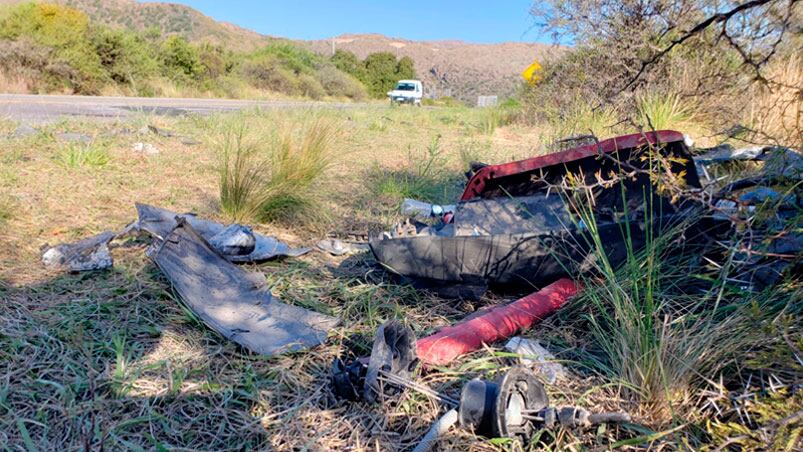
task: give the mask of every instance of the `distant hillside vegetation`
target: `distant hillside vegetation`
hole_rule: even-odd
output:
[[[170,3],[140,3],[135,0],[50,0],[49,2],[73,7],[85,13],[94,22],[115,27],[120,27],[130,30],[143,32],[156,29],[160,34],[178,34],[189,40],[197,43],[204,42],[224,46],[232,50],[249,51],[266,44],[270,38],[253,31],[231,24],[217,21],[188,6]],[[0,5],[24,3],[24,0],[0,0]]]
[[[330,40],[308,41],[309,47],[320,54],[331,54],[333,40],[336,49],[349,51],[362,59],[375,52],[390,52],[400,57],[410,57],[415,63],[415,71],[425,82],[427,94],[438,96],[451,96],[473,105],[478,95],[497,95],[501,98],[513,94],[521,79],[520,73],[535,60],[542,60],[562,54],[565,48],[536,43],[511,42],[495,44],[475,44],[458,41],[415,41],[393,38],[377,34],[358,35],[342,35]]]

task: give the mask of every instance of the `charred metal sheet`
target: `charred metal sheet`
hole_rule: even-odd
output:
[[[274,238],[253,232],[255,241],[253,251],[248,254],[241,255],[231,254],[224,254],[225,258],[232,262],[259,262],[282,256],[296,257],[308,253],[311,248],[292,248]],[[135,227],[145,231],[159,238],[163,238],[173,230],[177,224],[176,218],[179,214],[162,208],[136,203],[139,219]],[[207,241],[211,241],[226,230],[226,226],[219,223],[199,218],[190,214],[181,214],[195,231]]]
[[[165,235],[159,246],[151,250],[149,254],[171,283],[186,305],[212,329],[229,339],[258,354],[268,355],[315,346],[325,341],[328,331],[337,325],[338,319],[298,307],[285,304],[274,298],[265,286],[264,276],[254,273],[248,273],[222,258],[192,226],[189,219],[179,217],[176,227]]]
[[[105,231],[96,235],[71,244],[63,244],[47,249],[42,256],[43,263],[48,267],[65,268],[72,272],[90,271],[111,268],[113,264],[113,260],[107,244],[117,235],[111,231]]]
[[[562,277],[572,277],[590,257],[591,241],[587,235],[586,225],[565,205],[566,194],[557,189],[568,175],[589,186],[596,186],[598,175],[620,174],[624,165],[631,174],[611,186],[595,188],[593,212],[597,229],[609,260],[614,265],[626,259],[625,235],[635,249],[644,245],[650,228],[655,231],[675,223],[686,216],[691,204],[675,203],[657,193],[648,173],[649,160],[642,158],[648,150],[664,155],[671,166],[670,170],[689,187],[700,187],[699,178],[681,133],[669,131],[631,135],[523,161],[482,167],[470,180],[453,214],[435,226],[408,225],[371,238],[370,246],[378,261],[390,271],[419,282],[418,286],[440,289],[456,283],[481,288],[483,284],[514,284],[544,286]],[[600,154],[610,154],[610,158],[602,158]]]

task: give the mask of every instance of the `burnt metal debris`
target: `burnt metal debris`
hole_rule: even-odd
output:
[[[370,246],[378,261],[391,272],[405,277],[417,287],[432,289],[442,294],[470,297],[482,293],[490,284],[543,286],[563,277],[570,277],[579,271],[579,265],[591,252],[590,241],[581,237],[587,230],[566,205],[564,197],[553,188],[571,174],[581,178],[589,185],[594,185],[598,174],[617,173],[624,164],[636,170],[646,170],[649,162],[642,158],[648,150],[656,150],[671,163],[670,171],[679,176],[687,187],[700,187],[700,182],[682,133],[669,131],[629,135],[521,161],[479,167],[472,175],[453,213],[447,213],[434,225],[415,223],[372,237]],[[599,232],[611,262],[615,265],[626,257],[622,224],[631,223],[633,247],[638,248],[645,243],[644,218],[651,214],[653,227],[662,227],[684,218],[688,203],[672,203],[669,198],[658,193],[647,172],[623,179],[624,189],[617,184],[597,191],[594,212]],[[625,205],[632,208],[625,214],[615,209]],[[652,199],[650,206],[642,207]]]
[[[193,227],[187,219],[179,217],[175,228],[153,246],[148,253],[169,280],[186,305],[204,321],[210,328],[254,353],[268,355],[318,345],[326,339],[329,330],[337,325],[337,319],[295,306],[284,304],[270,294],[262,274],[246,272],[223,258],[209,244]]]
[[[181,214],[157,207],[139,203],[135,205],[138,213],[138,221],[131,225],[129,229],[145,231],[156,237],[163,238],[177,226],[177,217],[185,218],[197,233],[209,242],[217,245],[217,249],[228,261],[237,263],[266,261],[281,256],[297,257],[310,252],[311,248],[292,248],[273,237],[255,233],[249,228],[239,225],[227,225],[199,218],[192,214]],[[253,236],[253,248],[248,244],[252,239],[247,236]]]
[[[71,272],[93,271],[107,269],[113,267],[113,259],[109,249],[109,244],[117,235],[111,231],[105,231],[98,234],[71,244],[63,244],[48,248],[43,252],[42,261],[46,266],[53,268],[63,268]]]
[[[719,239],[713,235],[731,228],[731,215],[740,209],[752,211],[762,202],[784,200],[779,207],[779,222],[801,208],[800,196],[779,193],[771,188],[778,180],[803,178],[803,156],[788,148],[765,146],[737,149],[724,145],[693,158],[684,135],[673,130],[628,135],[592,143],[548,155],[497,165],[476,165],[456,206],[428,223],[408,220],[388,231],[371,237],[369,246],[380,264],[415,287],[428,289],[446,297],[477,299],[490,286],[543,286],[563,277],[571,277],[585,270],[594,252],[586,224],[567,204],[566,180],[571,179],[580,186],[594,187],[592,214],[609,262],[615,267],[627,257],[625,241],[636,250],[644,246],[648,234],[689,219],[704,206],[701,197],[718,199],[720,215],[703,215],[686,231],[686,244],[699,245]],[[708,169],[717,164],[733,161],[753,161],[762,164],[759,175],[727,185],[716,193],[708,193],[716,181]],[[666,171],[675,177],[684,190],[698,196],[673,199],[671,191],[663,191],[651,181],[648,153],[660,155],[667,164]],[[774,270],[755,287],[759,289],[778,280],[780,272]],[[622,183],[600,184],[600,178],[629,172],[619,179]],[[732,200],[735,192],[753,187]],[[702,185],[698,171],[709,184]],[[756,254],[745,260],[756,261]]]
[[[274,238],[255,233],[248,227],[236,224],[226,226],[188,214],[180,215],[165,209],[137,203],[138,219],[119,233],[108,231],[72,244],[63,244],[45,250],[42,259],[47,266],[67,269],[74,272],[112,268],[113,261],[108,245],[113,239],[141,232],[146,233],[154,239],[146,252],[163,272],[185,304],[211,329],[255,353],[269,355],[318,345],[326,340],[329,331],[339,323],[336,318],[284,303],[273,297],[267,287],[264,275],[246,272],[232,262],[257,262],[281,256],[297,256],[308,252],[309,248],[292,248]]]

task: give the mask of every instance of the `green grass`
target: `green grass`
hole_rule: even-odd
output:
[[[375,196],[390,200],[395,203],[400,203],[405,197],[435,203],[453,203],[460,189],[458,182],[460,176],[452,173],[447,169],[448,161],[441,148],[441,136],[436,136],[422,153],[408,149],[407,160],[403,167],[396,169],[388,169],[375,166],[370,170],[367,176],[368,191]]]
[[[64,167],[73,169],[86,167],[99,168],[105,166],[112,160],[107,146],[100,144],[89,143],[87,144],[70,144],[60,150],[56,155],[56,162]]]
[[[339,132],[337,125],[329,119],[316,118],[299,124],[285,124],[279,129],[258,137],[249,136],[249,131],[242,125],[226,132],[218,145],[220,160],[218,168],[221,211],[235,221],[247,220],[292,221],[315,211],[317,193],[312,187],[324,174],[332,162],[331,147]]]
[[[687,99],[682,99],[676,94],[667,94],[651,93],[637,97],[637,122],[646,130],[664,130],[668,129],[682,131],[692,129],[696,131],[700,128],[697,123],[699,119],[692,101]]]
[[[797,311],[794,300],[800,297],[800,287],[779,285],[760,293],[746,292],[739,288],[740,277],[733,262],[739,244],[738,234],[731,238],[737,244],[725,250],[724,264],[709,275],[699,270],[690,273],[689,268],[701,268],[700,245],[678,250],[678,244],[687,239],[684,234],[703,212],[692,212],[681,224],[660,228],[654,224],[658,219],[647,213],[642,227],[647,240],[643,249],[637,249],[633,238],[639,226],[623,223],[625,262],[615,267],[609,259],[593,211],[594,200],[591,191],[580,190],[570,200],[570,204],[588,229],[587,239],[594,251],[589,268],[577,276],[585,287],[574,303],[576,314],[587,322],[581,328],[589,353],[585,358],[586,362],[609,379],[622,385],[624,394],[638,404],[640,413],[654,425],[663,426],[672,421],[691,417],[696,409],[694,395],[714,377],[735,368],[747,354],[777,340],[764,334],[759,325],[769,325],[778,314],[790,309]],[[633,206],[623,205],[616,208],[627,218]],[[642,210],[651,213],[647,205],[653,198],[648,197]]]

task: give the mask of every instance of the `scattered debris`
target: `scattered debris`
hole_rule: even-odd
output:
[[[432,447],[438,441],[440,437],[447,433],[450,428],[458,422],[459,417],[457,409],[450,409],[432,425],[430,429],[413,450],[413,452],[428,452]]]
[[[555,361],[554,355],[541,345],[538,341],[517,336],[510,339],[505,345],[505,349],[511,352],[519,355],[519,362],[543,376],[548,383],[553,384],[560,378],[564,378],[568,375],[563,365]]]
[[[319,241],[316,245],[317,248],[334,256],[339,256],[352,253],[368,251],[370,247],[366,244],[344,242],[335,238],[329,238]]]
[[[107,269],[113,267],[113,260],[108,245],[111,240],[117,235],[111,231],[106,231],[96,235],[71,244],[63,244],[48,248],[43,254],[42,261],[46,266],[53,268],[64,268],[71,272],[93,271]]]
[[[149,250],[149,255],[167,277],[186,305],[204,321],[210,328],[255,353],[269,355],[318,345],[325,340],[329,331],[337,325],[338,319],[298,307],[285,304],[274,298],[265,286],[264,276],[254,273],[247,273],[221,257],[193,227],[187,219],[179,217],[176,226]]]
[[[163,238],[173,230],[177,224],[176,217],[181,216],[206,240],[211,242],[215,236],[222,233],[227,227],[222,224],[198,218],[190,213],[181,215],[165,209],[138,203],[136,204],[139,220],[130,228],[143,230],[159,238]],[[255,242],[253,251],[248,254],[234,254],[228,253],[224,250],[219,250],[227,260],[238,263],[251,262],[260,262],[283,256],[297,257],[310,252],[311,248],[292,248],[275,238],[252,232]],[[214,240],[215,243],[223,243],[220,238]]]
[[[709,179],[707,167],[714,164],[738,161],[752,161],[764,163],[763,173],[795,178],[803,178],[803,155],[789,148],[778,146],[755,146],[737,149],[727,143],[707,150],[704,154],[693,157],[699,171]]]
[[[189,146],[193,146],[197,145],[202,144],[202,142],[193,138],[184,136],[180,140],[180,142],[185,145]]]
[[[180,136],[174,132],[170,130],[157,127],[153,125],[147,125],[147,130],[159,136],[165,137],[167,138]]]
[[[168,129],[161,128],[153,125],[148,125],[143,127],[138,131],[142,134],[146,134],[149,132],[165,138],[179,138],[181,143],[185,145],[192,146],[197,145],[202,143],[202,142],[191,137],[186,136],[175,132]]]
[[[444,205],[444,206],[428,203],[407,198],[405,198],[402,203],[400,209],[402,214],[413,217],[440,217],[446,213],[454,212],[456,206],[452,205]]]
[[[11,138],[22,139],[31,137],[36,135],[40,133],[39,130],[27,124],[22,124],[15,129],[11,134]]]
[[[459,356],[480,349],[483,344],[489,344],[512,336],[519,331],[528,329],[534,324],[561,307],[566,301],[575,296],[578,290],[577,284],[567,279],[561,279],[535,293],[529,295],[507,305],[500,306],[451,326],[444,328],[435,334],[418,340],[416,344],[418,358],[427,365],[442,365],[450,362]]]
[[[64,142],[73,142],[86,144],[91,143],[93,139],[88,135],[79,133],[67,132],[53,134],[57,140]]]
[[[155,155],[160,153],[160,150],[150,143],[137,142],[132,145],[132,150],[135,152],[140,152],[144,153],[148,155]]]
[[[570,175],[585,185],[596,187],[595,218],[612,265],[616,265],[625,258],[623,223],[632,224],[630,239],[636,249],[644,245],[648,235],[644,223],[647,195],[657,201],[650,203],[654,227],[684,218],[692,206],[692,202],[673,203],[671,199],[658,193],[646,172],[647,161],[641,158],[649,148],[657,149],[670,163],[672,172],[688,187],[701,187],[682,133],[668,131],[652,133],[628,135],[551,154],[520,161],[480,167],[473,173],[453,213],[446,213],[431,225],[409,221],[391,231],[372,237],[369,243],[376,258],[385,268],[412,281],[415,287],[426,288],[447,296],[451,293],[466,295],[481,294],[488,285],[545,285],[564,277],[573,277],[592,251],[589,241],[581,239],[586,231],[567,206],[558,186]],[[622,179],[629,211],[624,215],[615,209],[623,204],[621,184],[600,185],[596,176],[619,172],[623,165],[635,172],[634,176]],[[468,285],[469,291],[454,288]]]

